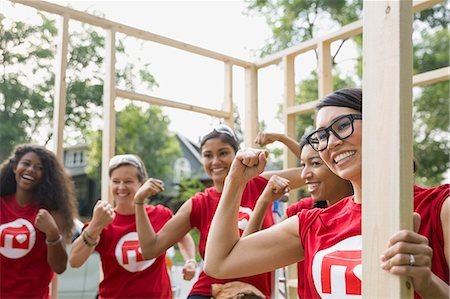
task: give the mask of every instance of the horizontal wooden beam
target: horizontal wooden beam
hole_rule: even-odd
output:
[[[136,100],[148,103],[154,105],[162,106],[180,109],[198,113],[206,114],[210,116],[214,116],[215,117],[228,119],[232,113],[232,112],[220,110],[211,109],[203,107],[178,102],[157,97],[150,96],[138,93],[126,91],[125,90],[117,89],[116,92],[116,96],[119,97],[132,100]]]
[[[422,86],[429,85],[442,81],[446,80],[450,80],[450,66],[446,67],[418,74],[413,76],[413,86]]]
[[[285,113],[288,115],[296,114],[300,114],[314,111],[318,102],[318,100],[313,100],[315,101],[311,101],[293,106],[289,107],[287,107]]]
[[[244,67],[249,67],[253,65],[251,62],[246,61],[226,55],[173,39],[169,38],[143,30],[106,19],[84,12],[56,4],[44,1],[32,0],[10,0],[11,2],[21,4],[51,13],[60,15],[67,14],[72,19],[95,26],[105,28],[105,29],[112,28],[117,32],[120,32],[130,36],[164,45],[195,54],[239,66]]]
[[[419,12],[426,9],[430,8],[444,1],[442,0],[416,0],[414,1],[413,2],[413,12]]]

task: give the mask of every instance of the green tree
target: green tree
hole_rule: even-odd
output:
[[[279,51],[330,31],[332,25],[343,25],[352,22],[361,17],[361,1],[343,0],[332,1],[300,0],[247,0],[248,12],[263,15],[272,30],[273,35],[261,52],[262,56]],[[419,164],[419,170],[416,176],[417,182],[427,186],[439,184],[443,180],[444,176],[450,165],[449,158],[449,83],[448,81],[424,87],[414,99],[414,155]],[[428,71],[449,65],[449,35],[448,28],[450,20],[450,13],[447,0],[431,8],[415,14],[414,23],[414,73]],[[317,99],[317,73],[313,72],[308,78],[298,83],[296,93],[297,104]],[[345,86],[355,86],[354,80],[350,77],[341,75],[335,63],[335,58],[341,48],[340,45],[333,55],[333,88],[337,89]],[[313,124],[314,114],[297,116],[297,131],[299,136]],[[357,60],[354,76],[359,82],[362,74],[361,54]],[[353,38],[357,51],[361,53],[361,36]],[[280,115],[283,107],[279,107]]]
[[[41,68],[50,69],[50,62],[54,56],[54,51],[51,42],[54,38],[56,31],[54,24],[41,14],[42,24],[35,26],[31,26],[21,22],[8,23],[4,16],[0,13],[0,58],[2,62],[1,68],[0,95],[0,141],[0,157],[2,161],[9,155],[15,145],[19,143],[30,142],[40,126],[48,117],[50,102],[50,84],[52,77],[49,73],[43,74],[40,81],[30,86],[28,78],[35,76]],[[35,40],[39,40],[41,44],[36,44]],[[23,52],[23,47],[27,49],[26,53]]]
[[[121,154],[130,153],[135,154],[141,157],[146,166],[149,177],[159,178],[166,182],[166,188],[170,188],[171,177],[173,173],[173,164],[177,158],[182,155],[176,137],[169,132],[168,127],[170,123],[168,117],[164,115],[160,107],[156,106],[151,106],[147,109],[131,104],[120,111],[116,113],[116,139],[115,154]],[[90,132],[90,140],[87,172],[90,177],[100,182],[101,156],[102,140],[101,138],[102,132],[99,130]]]
[[[29,24],[8,18],[0,13],[0,61],[2,59],[0,89],[0,115],[1,119],[0,130],[0,159],[4,159],[12,150],[15,145],[24,142],[33,142],[45,145],[51,140],[53,132],[52,125],[54,89],[54,77],[53,68],[56,50],[56,43],[55,39],[58,32],[54,20],[49,19],[45,14],[37,13],[41,20],[38,25]],[[104,50],[104,37],[93,27],[85,24],[71,27],[69,42],[68,66],[66,76],[67,85],[66,128],[65,141],[69,138],[73,141],[81,143],[87,142],[85,137],[90,128],[92,119],[101,117],[104,70],[103,60]],[[117,84],[132,90],[136,85],[145,86],[149,89],[157,84],[154,78],[148,71],[148,63],[139,63],[140,71],[135,64],[127,63],[116,72]],[[117,41],[117,59],[127,59],[123,39]]]

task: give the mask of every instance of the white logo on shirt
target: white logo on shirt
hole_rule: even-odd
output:
[[[242,234],[248,224],[250,218],[253,214],[253,210],[247,207],[241,207],[240,205],[239,209],[238,218],[238,227],[241,231],[239,232]]]
[[[27,219],[19,218],[11,222],[0,225],[0,253],[4,256],[9,258],[16,259],[21,258],[30,252],[34,245],[36,241],[36,232],[34,227]]]
[[[141,271],[151,266],[155,262],[156,258],[149,260],[145,260],[142,255],[137,232],[130,232],[122,237],[117,244],[115,250],[115,254],[117,262],[125,269],[130,272],[136,272]]]
[[[361,256],[362,240],[362,235],[351,237],[341,241],[329,248],[317,252],[313,260],[312,267],[313,279],[315,287],[319,295],[324,299],[339,298],[361,298],[362,264]]]

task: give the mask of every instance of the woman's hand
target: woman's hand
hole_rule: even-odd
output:
[[[149,178],[138,190],[135,195],[135,203],[139,203],[137,204],[143,203],[145,199],[149,197],[157,194],[164,191],[164,182],[158,179],[153,178]]]
[[[402,230],[390,237],[388,248],[381,257],[382,264],[381,265],[382,269],[396,275],[401,275],[411,277],[415,291],[420,293],[430,287],[432,280],[431,263],[433,251],[431,247],[428,244],[428,239],[425,237],[413,231],[407,230]],[[416,212],[414,216],[416,231],[417,231],[420,224],[420,216]]]
[[[59,230],[57,225],[53,217],[47,210],[43,209],[39,209],[39,210],[35,219],[34,225],[35,227],[46,235],[46,239],[51,241],[56,240],[59,238]]]
[[[248,181],[254,177],[262,173],[265,167],[268,154],[267,150],[261,150],[249,148],[242,150],[238,151],[232,164],[228,176],[236,178],[244,182]]]
[[[273,175],[269,180],[269,181],[258,200],[269,200],[270,202],[271,203],[285,195],[286,193],[290,191],[289,182],[289,180],[284,178],[277,175]]]
[[[99,200],[94,207],[93,212],[93,216],[91,221],[89,225],[91,228],[96,230],[99,235],[101,231],[101,230],[111,223],[112,223],[115,217],[114,209],[113,208],[108,202],[101,200]],[[95,238],[97,234],[94,234]]]
[[[195,260],[188,260],[184,265],[182,271],[184,280],[189,281],[195,276],[197,263],[196,262]]]
[[[279,137],[278,137],[280,134],[264,132],[258,132],[254,142],[262,147],[268,144],[274,143],[274,142],[279,140]]]

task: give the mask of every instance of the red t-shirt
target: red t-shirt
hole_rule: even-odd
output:
[[[352,197],[348,197],[328,208],[323,210],[319,209],[305,210],[299,213],[299,230],[305,253],[305,272],[303,276],[308,278],[301,294],[299,289],[299,298],[323,298],[332,296],[336,298],[351,298],[356,295],[361,295],[361,280],[362,274],[361,251],[362,246],[361,229],[361,205],[354,203]],[[428,189],[414,186],[414,211],[420,214],[422,220],[418,233],[427,237],[433,250],[431,271],[444,281],[449,282],[449,271],[445,257],[443,233],[440,215],[443,203],[449,195],[449,185],[445,184],[440,186]],[[416,292],[414,298],[421,298]]]
[[[202,192],[196,194],[192,199],[192,209],[190,217],[191,225],[199,230],[200,235],[199,244],[199,252],[202,258],[204,257],[206,242],[212,219],[217,208],[221,193],[217,192],[215,188],[211,187]],[[211,285],[214,283],[225,283],[231,281],[241,281],[251,284],[265,294],[266,298],[270,298],[272,292],[273,272],[247,277],[234,279],[216,279],[207,275],[202,271],[192,289],[190,294],[195,295],[211,296]],[[239,225],[240,233],[242,234],[253,212],[257,200],[267,184],[268,181],[262,177],[256,177],[247,183],[243,193],[239,210]],[[266,228],[274,224],[272,213],[272,207],[269,207],[266,213],[263,221],[262,228]]]
[[[420,234],[428,238],[429,242],[429,246],[433,248],[432,264],[431,271],[445,282],[449,283],[449,270],[444,251],[444,238],[442,225],[440,217],[442,206],[445,200],[445,199],[449,197],[450,184],[444,184],[437,187],[427,189],[414,185],[414,208],[415,212],[419,213],[421,217],[421,223],[419,229]],[[415,298],[422,298],[416,294],[415,294]]]
[[[287,208],[285,214],[286,212],[287,217],[291,217],[295,215],[301,211],[305,209],[312,209],[314,204],[314,199],[310,197],[306,197],[299,200],[298,202],[294,203]]]
[[[306,209],[307,210],[312,209],[314,204],[314,199],[310,197],[305,198],[301,199],[298,202],[294,203],[287,208],[285,214],[286,212],[287,217],[291,217],[298,214],[301,211]],[[297,263],[297,270],[298,290],[298,294],[302,294],[305,284],[306,277],[305,276],[304,261],[303,263],[303,260]]]
[[[99,288],[99,298],[172,298],[172,290],[165,259],[165,253],[151,260],[144,260],[142,256],[136,229],[135,215],[121,215],[116,212],[116,216],[113,222],[104,229],[100,236],[100,242],[96,247],[101,259],[104,278],[100,283]],[[149,218],[155,231],[158,232],[163,226],[173,215],[171,210],[161,205],[154,206],[146,205],[146,210]]]
[[[53,276],[53,272],[47,261],[47,246],[45,243],[45,234],[34,227],[35,219],[39,209],[37,205],[33,202],[23,207],[17,205],[15,194],[4,197],[0,197],[0,280],[0,296],[3,298],[49,298],[49,285]]]
[[[361,227],[361,205],[353,202],[352,195],[325,209],[318,209],[304,210],[298,213],[299,221],[299,233],[305,253],[304,264],[304,274],[300,277],[305,277],[306,281],[301,293],[298,294],[300,298],[354,298],[361,295],[362,264],[361,255],[362,244]]]

